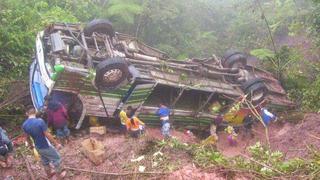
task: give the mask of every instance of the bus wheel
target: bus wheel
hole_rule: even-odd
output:
[[[103,61],[98,64],[96,68],[95,86],[99,89],[104,90],[116,89],[117,88],[125,82],[128,82],[127,79],[129,72],[127,63],[123,58],[119,57],[114,57]]]
[[[103,33],[104,33],[110,36],[110,37],[114,37],[115,35],[114,28],[113,30],[112,24],[109,20],[103,19],[95,19],[88,23],[84,29],[84,33],[86,36],[90,36],[94,33],[92,32]]]

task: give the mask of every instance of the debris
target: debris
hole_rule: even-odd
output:
[[[144,175],[148,174],[152,175],[157,174],[169,174],[169,172],[131,172],[119,173],[115,173],[101,172],[88,170],[84,169],[80,169],[68,167],[65,167],[66,170],[70,170],[74,171],[85,172],[89,173],[105,175],[112,176],[125,176],[137,174],[146,174]]]
[[[185,133],[186,135],[193,136],[193,134],[190,130],[186,130]]]
[[[106,127],[104,126],[100,126],[96,127],[90,127],[90,134],[97,134],[102,135],[106,134]]]
[[[144,156],[141,156],[135,159],[131,159],[131,162],[139,162],[145,158]]]
[[[13,143],[15,146],[24,144],[24,143],[26,140],[26,138],[24,134],[21,134],[11,139]]]
[[[144,172],[146,168],[145,166],[139,166],[138,170],[140,171],[138,172]]]
[[[312,137],[318,140],[320,140],[320,137],[318,137],[310,133],[308,133],[308,136]]]
[[[14,177],[10,175],[8,176],[7,176],[3,179],[6,180],[14,180]]]
[[[94,139],[90,138],[85,140],[81,143],[82,147],[82,151],[86,157],[87,156],[95,165],[98,165],[102,163],[105,159],[106,156],[105,149],[102,143]]]
[[[152,163],[152,167],[157,167],[158,165],[158,161],[157,163],[156,161]]]
[[[96,127],[100,126],[99,122],[97,117],[93,116],[89,116],[89,122],[90,126],[92,126]]]
[[[154,153],[153,156],[158,156],[158,155],[162,156],[164,154],[160,151],[158,151]]]

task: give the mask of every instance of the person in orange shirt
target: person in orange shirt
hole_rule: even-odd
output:
[[[143,128],[145,125],[140,119],[134,116],[134,112],[132,112],[134,111],[130,112],[129,117],[130,117],[128,121],[126,122],[126,126],[128,131],[131,136],[132,137],[137,138],[141,135],[144,128]]]

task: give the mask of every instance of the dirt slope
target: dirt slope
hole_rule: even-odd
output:
[[[65,166],[76,168],[87,169],[102,172],[129,172],[138,171],[138,167],[142,165],[146,167],[146,171],[164,171],[173,173],[162,175],[157,175],[145,177],[135,177],[142,179],[173,179],[177,180],[192,179],[225,179],[224,176],[214,171],[200,169],[194,165],[190,154],[175,148],[161,150],[165,155],[158,157],[152,155],[160,149],[155,148],[155,140],[161,140],[161,136],[159,128],[148,128],[146,135],[139,139],[132,139],[119,134],[109,133],[100,139],[106,147],[107,157],[103,164],[96,166],[87,159],[81,152],[80,142],[89,137],[88,131],[79,132],[73,134],[72,141],[60,151]],[[308,156],[309,149],[315,148],[320,149],[320,114],[310,113],[305,115],[304,120],[300,124],[278,123],[272,124],[269,129],[271,146],[273,150],[279,150],[285,153],[287,158],[300,157],[304,157]],[[258,123],[254,127],[254,137],[245,137],[241,129],[238,138],[238,145],[234,147],[229,146],[225,132],[220,132],[217,147],[223,154],[229,157],[233,157],[245,153],[247,147],[259,141],[265,143],[264,127]],[[17,179],[25,179],[28,175],[23,159],[14,159],[14,167],[10,169],[0,169],[0,180],[10,175]],[[40,162],[35,162],[32,154],[25,154],[25,156],[30,163],[36,177],[40,179],[44,179],[45,175]],[[172,131],[173,136],[177,137],[180,141],[189,144],[197,143],[201,141],[192,135],[177,131]],[[68,179],[103,179],[103,177],[86,173],[74,172],[68,171]],[[143,155],[146,157],[139,162],[131,162],[131,160]],[[113,176],[108,179],[118,179]],[[121,180],[126,178],[117,178]]]
[[[269,127],[269,133],[271,148],[274,150],[280,150],[285,154],[287,159],[298,157],[304,158],[308,156],[310,148],[320,149],[320,130],[320,114],[310,113],[305,115],[304,119],[298,124],[285,123],[277,122],[273,124]],[[219,141],[217,145],[219,151],[221,151],[225,156],[229,157],[233,157],[242,154],[246,153],[246,148],[254,144],[259,141],[266,144],[266,139],[264,127],[258,121],[253,128],[254,137],[244,136],[243,130],[239,132],[238,139],[238,145],[233,147],[229,145],[227,141],[227,137],[226,133],[222,132],[219,133]]]

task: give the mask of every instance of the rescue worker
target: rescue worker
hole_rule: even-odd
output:
[[[36,118],[36,111],[33,107],[29,107],[26,113],[28,117],[25,121],[22,126],[22,128],[25,133],[26,134],[28,143],[31,147],[33,150],[33,144],[30,138],[32,138],[34,142],[36,149],[39,153],[41,157],[42,163],[44,167],[46,173],[49,179],[53,176],[57,174],[58,177],[62,178],[66,175],[66,171],[62,170],[61,167],[61,159],[60,155],[56,149],[57,147],[58,149],[62,147],[53,137],[48,130],[48,128],[46,124],[43,119],[39,118]],[[50,164],[54,165],[54,171],[51,170]],[[52,142],[56,147],[56,148],[51,144]]]
[[[211,124],[210,127],[210,136],[205,139],[206,140],[201,141],[201,144],[205,146],[210,145],[216,145],[217,141],[218,141],[217,128],[215,124]]]
[[[262,108],[261,111],[261,116],[263,121],[266,126],[267,126],[269,125],[271,121],[276,121],[277,119],[277,117],[266,109],[267,108]]]
[[[126,134],[127,128],[126,124],[129,119],[127,115],[128,114],[130,114],[133,110],[132,106],[128,106],[126,110],[127,111],[121,110],[119,114],[119,115],[121,126],[120,124],[120,129],[121,133]]]
[[[161,126],[161,132],[165,139],[169,138],[171,137],[170,132],[170,123],[169,121],[170,109],[162,103],[160,103],[159,106],[159,108],[156,113],[159,117],[160,118]]]
[[[249,133],[250,137],[251,137],[255,136],[254,135],[252,131],[252,127],[254,122],[253,119],[252,115],[250,114],[248,115],[244,118],[243,125],[243,126],[245,130],[245,135],[246,137]]]
[[[138,118],[134,115],[134,111],[131,111],[129,115],[130,118],[126,121],[126,124],[127,130],[129,133],[131,137],[136,138],[140,137],[140,136],[143,132],[145,124]]]
[[[234,128],[232,126],[228,126],[225,130],[226,131],[228,135],[227,139],[229,143],[230,146],[236,146],[237,144],[237,135]]]
[[[9,139],[7,134],[5,130],[0,127],[0,167],[6,168],[7,167],[11,167],[12,165],[13,156],[12,153],[13,149],[13,145],[10,139]]]
[[[64,144],[67,144],[69,141],[70,131],[67,124],[69,119],[67,111],[63,105],[60,102],[56,101],[49,96],[46,96],[45,98],[47,106],[47,111],[46,109],[47,114],[48,126],[52,126],[54,129],[56,133],[57,138]]]

